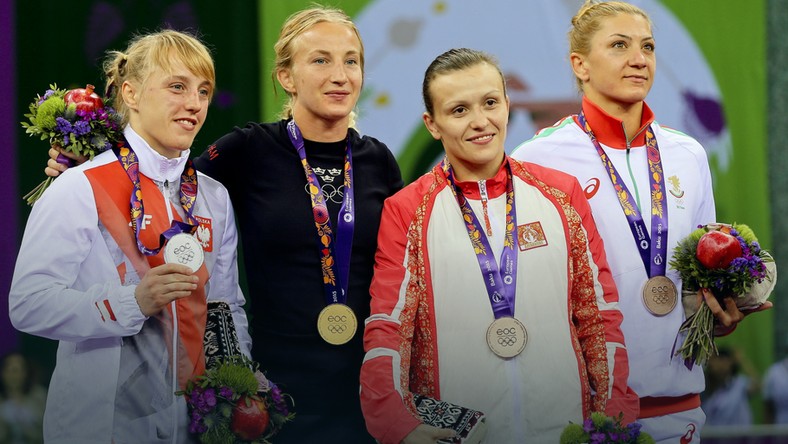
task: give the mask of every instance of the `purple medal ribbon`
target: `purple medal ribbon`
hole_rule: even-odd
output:
[[[512,174],[510,165],[506,162],[507,174],[506,211],[506,226],[503,250],[501,254],[500,265],[496,259],[481,224],[468,203],[460,188],[456,183],[451,166],[444,160],[440,165],[447,177],[460,208],[471,243],[476,255],[489,297],[495,319],[506,317],[514,317],[514,311],[517,271],[517,239],[514,233],[516,225],[516,214]]]
[[[628,222],[649,278],[657,276],[664,276],[666,269],[667,238],[668,234],[668,219],[663,172],[660,154],[655,136],[650,126],[646,131],[646,142],[647,156],[650,172],[649,179],[651,194],[651,235],[647,232],[645,223],[637,204],[609,158],[602,148],[581,111],[578,115],[578,121],[593,143],[609,175],[620,203]]]
[[[344,190],[343,201],[339,212],[337,232],[334,238],[328,210],[321,189],[317,176],[307,162],[304,139],[294,120],[290,120],[287,124],[288,135],[301,160],[308,185],[319,242],[326,304],[340,303],[345,305],[347,298],[350,262],[355,220],[354,214],[353,175],[351,145],[348,138],[345,154],[343,175],[344,179]]]
[[[133,189],[130,199],[131,222],[138,249],[146,256],[152,256],[158,254],[165,242],[177,234],[184,233],[193,233],[200,223],[193,217],[193,210],[198,188],[197,175],[191,160],[187,161],[181,176],[180,187],[180,203],[185,212],[188,223],[173,220],[169,229],[160,235],[158,248],[149,249],[143,245],[139,238],[138,228],[143,223],[144,215],[144,208],[139,177],[139,163],[136,154],[125,140],[122,145],[112,147],[113,151],[133,185]]]

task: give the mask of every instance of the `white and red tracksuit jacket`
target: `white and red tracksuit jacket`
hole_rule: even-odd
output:
[[[640,396],[649,400],[667,398],[657,403],[664,407],[653,409],[640,405],[643,417],[659,416],[696,407],[700,398],[687,396],[702,392],[705,387],[703,369],[696,365],[689,371],[682,359],[672,354],[680,325],[685,318],[681,303],[670,313],[664,316],[656,316],[647,311],[642,301],[643,287],[648,277],[629,227],[606,170],[588,136],[578,124],[575,116],[568,116],[551,127],[541,130],[535,137],[516,148],[512,156],[566,172],[576,177],[585,190],[600,234],[604,240],[608,261],[620,295],[619,304],[624,317],[621,327],[625,334],[630,366],[629,386]],[[715,222],[715,207],[710,172],[705,151],[697,141],[683,133],[660,126],[654,119],[653,113],[645,103],[640,127],[651,125],[658,144],[665,180],[668,221],[668,240],[666,264],[670,262],[677,243],[702,224]],[[645,131],[641,131],[635,139],[628,142],[621,121],[610,116],[585,97],[582,106],[587,119],[595,135],[629,190],[636,198],[647,228],[651,230],[650,216],[651,198],[645,143]],[[681,295],[681,282],[677,272],[667,265],[667,275],[675,284]]]
[[[513,173],[519,245],[515,315],[527,328],[528,342],[522,354],[510,359],[499,358],[489,349],[484,335],[494,318],[482,275],[457,202],[439,165],[385,202],[379,235],[374,278],[371,286],[372,302],[364,337],[366,354],[361,373],[361,403],[370,433],[382,443],[398,443],[420,423],[414,411],[413,393],[427,395],[484,412],[488,419],[487,443],[555,442],[569,421],[579,423],[593,411],[622,412],[632,421],[637,413],[637,397],[627,387],[628,364],[617,305],[618,296],[605,259],[604,248],[595,227],[588,204],[577,181],[564,173],[508,159]],[[507,171],[503,166],[495,177],[485,181],[493,236],[488,237],[498,259],[503,244]],[[476,215],[482,220],[479,182],[459,183]]]
[[[140,311],[133,292],[147,270],[163,263],[162,253],[145,257],[139,252],[130,224],[129,200],[133,186],[112,150],[62,174],[34,205],[25,230],[9,296],[10,316],[15,327],[21,331],[59,341],[56,366],[49,387],[44,424],[45,440],[49,443],[179,443],[192,441],[187,431],[189,420],[183,396],[174,394],[204,369],[203,339],[206,315],[206,300],[220,300],[229,303],[243,352],[249,356],[251,345],[238,277],[236,258],[237,236],[232,208],[226,189],[215,180],[198,173],[198,191],[193,213],[200,224],[196,236],[205,250],[205,262],[197,274],[201,280],[191,296],[174,302],[159,314],[146,318]],[[170,160],[153,151],[129,126],[123,134],[138,157],[145,216],[140,228],[140,239],[149,249],[157,248],[159,235],[169,227],[172,219],[183,220],[183,210],[178,202],[180,177],[189,152]]]

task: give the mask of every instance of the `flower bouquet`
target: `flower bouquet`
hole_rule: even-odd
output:
[[[190,433],[197,435],[200,442],[206,444],[269,444],[268,439],[274,436],[284,424],[294,418],[295,414],[289,410],[288,401],[292,404],[292,400],[258,370],[257,365],[244,356],[233,356],[223,360],[217,365],[207,370],[205,374],[187,383],[186,391],[177,392],[186,397],[191,419],[189,427]]]
[[[614,418],[598,412],[593,412],[591,417],[585,420],[582,425],[571,423],[565,427],[560,437],[560,444],[651,444],[655,443],[654,439],[647,433],[641,431],[641,425],[634,422],[625,426],[622,423],[623,414]]]
[[[714,339],[714,316],[708,306],[701,301],[700,289],[709,289],[724,308],[724,297],[733,297],[739,310],[752,310],[764,304],[776,283],[776,264],[768,252],[761,249],[753,232],[746,224],[710,224],[700,226],[676,246],[670,266],[679,272],[682,282],[686,319],[678,331],[687,335],[677,353],[683,357],[688,368],[697,363],[702,366],[716,350]]]
[[[20,122],[28,135],[40,137],[42,141],[48,139],[51,145],[57,145],[69,152],[91,159],[97,154],[108,149],[123,136],[120,126],[121,120],[115,110],[105,105],[103,99],[93,92],[93,85],[89,85],[84,89],[62,90],[52,84],[43,96],[38,95],[29,107],[30,113],[24,115],[30,122]],[[39,198],[55,178],[49,177],[23,197],[31,206]],[[69,164],[70,158],[60,155],[57,162]]]

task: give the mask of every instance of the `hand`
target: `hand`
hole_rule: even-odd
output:
[[[52,144],[48,153],[51,158],[47,161],[47,165],[44,171],[47,176],[56,177],[61,173],[67,170],[69,166],[63,159],[63,157],[71,160],[72,165],[78,165],[85,162],[88,158],[65,150],[58,145]]]
[[[172,301],[189,296],[197,287],[198,278],[188,266],[176,264],[163,264],[149,270],[136,287],[134,294],[141,311],[146,317],[156,314],[166,307]]]
[[[712,312],[719,324],[715,329],[715,336],[722,336],[728,334],[734,330],[736,326],[748,314],[769,309],[773,307],[772,301],[767,301],[755,308],[742,311],[736,306],[736,302],[733,297],[725,297],[723,300],[725,308],[722,307],[717,299],[709,289],[703,288],[701,293],[705,302]]]
[[[402,440],[401,444],[432,444],[441,439],[448,439],[453,438],[456,434],[455,430],[434,427],[426,424],[420,424]]]

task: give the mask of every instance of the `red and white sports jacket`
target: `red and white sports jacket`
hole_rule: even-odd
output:
[[[56,366],[49,387],[43,434],[47,443],[182,443],[194,440],[188,433],[189,418],[183,396],[174,394],[204,369],[203,337],[206,319],[206,300],[220,300],[229,303],[243,352],[249,356],[251,345],[243,304],[245,300],[239,286],[236,259],[237,236],[232,208],[226,189],[216,181],[198,172],[198,190],[193,212],[200,224],[196,236],[204,248],[205,262],[196,274],[201,280],[191,296],[172,302],[168,308],[147,319],[141,312],[133,293],[147,270],[163,263],[162,253],[145,257],[139,252],[130,223],[129,201],[133,186],[112,150],[62,174],[34,205],[25,230],[9,295],[10,317],[15,327],[25,332],[59,341]],[[183,220],[183,210],[178,202],[180,177],[189,152],[170,160],[156,153],[128,126],[124,135],[138,157],[145,216],[139,230],[141,241],[151,250],[158,246],[159,235],[169,227],[172,219]]]
[[[515,315],[526,327],[529,341],[521,354],[506,360],[494,355],[486,343],[486,330],[494,318],[487,292],[458,204],[440,165],[384,202],[372,288],[371,316],[367,319],[364,339],[366,354],[361,371],[361,406],[371,435],[383,443],[398,443],[420,423],[412,400],[415,392],[483,411],[488,419],[487,441],[496,443],[533,442],[555,443],[568,421],[579,423],[593,411],[622,412],[632,421],[637,413],[637,396],[627,388],[628,365],[617,301],[618,297],[586,199],[576,179],[562,172],[508,159],[513,174],[517,222],[518,252]],[[485,181],[493,234],[489,239],[497,259],[503,247],[507,172],[503,165],[495,177]],[[476,215],[482,220],[479,182],[459,183]]]

